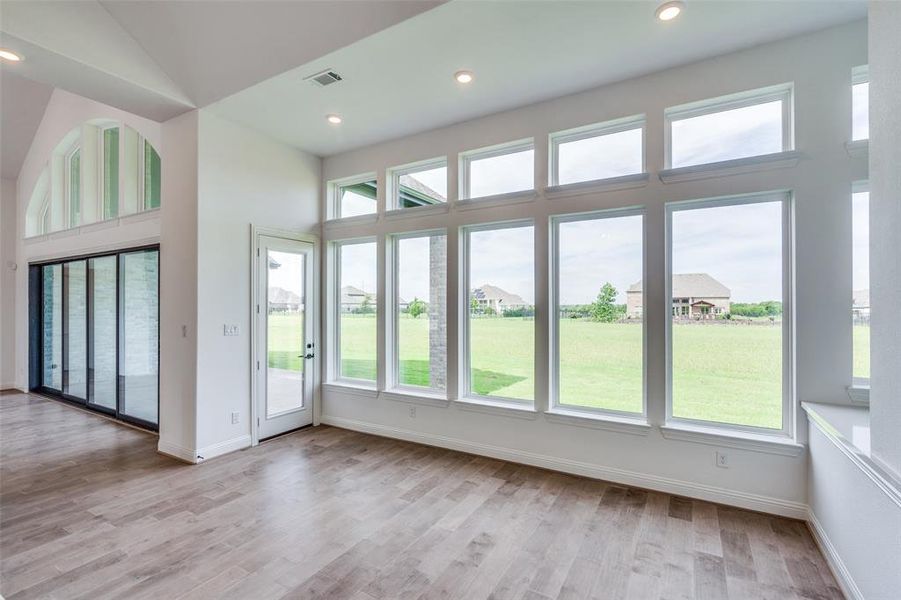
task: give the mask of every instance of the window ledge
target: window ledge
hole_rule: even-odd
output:
[[[623,176],[552,186],[545,189],[545,196],[552,199],[583,195],[643,187],[647,185],[650,177],[648,173],[637,173]]]
[[[694,180],[721,177],[739,174],[775,169],[796,167],[802,156],[799,151],[793,150],[776,153],[717,162],[663,170],[658,173],[659,180],[664,183],[675,183]]]
[[[380,398],[388,399],[392,401],[431,406],[446,407],[449,405],[449,400],[445,397],[425,390],[421,391],[401,388],[394,388],[396,389],[381,391]]]
[[[407,218],[411,218],[436,214],[446,214],[450,211],[447,202],[434,205],[427,205],[415,207],[394,209],[390,210],[385,213],[385,219],[392,220]]]
[[[361,384],[344,381],[335,381],[322,384],[323,391],[334,393],[339,393],[366,399],[378,399],[379,393],[375,386],[369,386]]]
[[[868,157],[868,139],[861,140],[856,140],[845,143],[845,149],[849,156],[857,158],[857,157],[864,158]]]
[[[870,389],[869,385],[861,385],[855,384],[847,388],[848,395],[852,403],[869,406]]]
[[[89,223],[84,223],[78,226],[58,230],[42,234],[31,235],[24,238],[25,244],[38,243],[51,240],[62,239],[79,235],[113,228],[130,223],[147,221],[158,220],[160,216],[160,208],[154,208],[138,212]]]
[[[800,456],[804,450],[804,446],[787,437],[776,435],[759,434],[679,423],[672,423],[659,427],[664,438],[704,444],[713,446],[728,447],[770,454],[789,456]]]
[[[482,208],[502,206],[531,202],[536,199],[537,195],[536,190],[526,190],[503,194],[467,199],[461,199],[456,201],[455,206],[458,210],[468,210]]]
[[[371,224],[377,223],[378,218],[378,214],[375,213],[347,217],[329,219],[323,224],[326,230],[348,226]]]
[[[558,407],[545,412],[545,417],[548,422],[597,429],[606,430],[635,435],[647,435],[651,428],[647,422],[641,419],[602,414],[597,414],[580,411],[563,409]]]
[[[461,410],[506,416],[530,420],[536,420],[538,412],[530,405],[513,402],[507,402],[495,400],[475,398],[461,398],[454,401],[454,404],[458,406]]]

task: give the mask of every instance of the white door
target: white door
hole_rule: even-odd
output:
[[[257,439],[260,440],[311,424],[313,420],[313,378],[315,357],[313,311],[315,301],[314,278],[314,243],[260,235],[258,241],[257,339]]]

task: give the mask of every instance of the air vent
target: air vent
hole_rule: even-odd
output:
[[[312,81],[322,87],[327,86],[342,80],[342,76],[331,70],[326,70],[319,73],[309,76],[303,79]]]

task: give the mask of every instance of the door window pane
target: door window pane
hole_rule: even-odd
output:
[[[442,392],[446,386],[446,276],[447,236],[442,234],[417,237],[401,238],[397,240],[396,295],[397,383],[401,385],[423,387]]]
[[[62,264],[43,266],[42,271],[42,386],[62,392],[62,342],[63,338],[62,323],[62,299],[63,295],[62,286]]]
[[[268,250],[267,291],[267,417],[302,407],[304,403],[305,327],[305,255],[296,253]]]
[[[642,216],[632,215],[559,222],[557,234],[558,286],[558,403],[562,405],[637,413],[643,413],[643,373]]]
[[[158,295],[159,275],[159,251],[153,250],[133,252],[120,255],[120,291],[121,337],[120,369],[123,403],[122,410],[126,415],[156,424],[158,417],[159,299]]]
[[[377,333],[376,316],[378,300],[376,296],[377,268],[376,242],[342,243],[337,246],[337,258],[339,274],[338,363],[338,377],[372,381],[376,380]]]
[[[532,147],[512,150],[501,154],[493,151],[482,157],[478,154],[473,154],[466,158],[464,168],[468,169],[467,177],[468,185],[467,198],[476,198],[519,191],[530,190],[534,188],[534,151]]]
[[[111,409],[115,409],[117,400],[116,346],[117,326],[117,306],[116,269],[117,261],[114,255],[89,259],[88,263],[90,282],[91,301],[90,320],[91,343],[89,358],[89,369],[91,385],[89,402]]]
[[[502,397],[509,399],[531,401],[534,396],[534,242],[532,225],[506,228],[472,230],[467,232],[469,297],[468,351],[470,390],[473,395]]]
[[[672,212],[672,263],[671,334],[672,413],[675,417],[781,430],[783,423],[783,314],[782,310],[783,290],[783,202],[779,200],[726,206],[677,209]]]
[[[869,191],[852,194],[852,265],[853,269],[852,282],[853,354],[853,377],[857,379],[870,379],[870,298],[869,263]]]
[[[85,260],[63,264],[63,270],[65,285],[65,314],[64,331],[65,351],[64,356],[65,372],[63,392],[70,396],[85,400],[87,393],[87,297],[86,265]]]
[[[643,169],[643,128],[637,127],[628,130],[596,135],[585,136],[567,141],[558,142],[556,155],[557,159],[558,180],[556,184],[561,185],[641,173]]]

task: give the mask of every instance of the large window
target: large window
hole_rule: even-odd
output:
[[[750,94],[716,99],[667,109],[665,113],[667,123],[668,145],[667,165],[672,168],[677,168],[781,152],[792,149],[791,100],[791,89],[783,86]]]
[[[352,241],[335,244],[338,288],[335,293],[338,300],[336,364],[338,378],[375,382],[377,374],[377,313],[378,299],[376,295],[377,283],[377,247],[375,241]]]
[[[118,217],[119,199],[119,127],[110,127],[102,130],[103,151],[102,156],[102,214],[103,220]]]
[[[556,404],[568,408],[593,409],[631,413],[643,413],[643,292],[641,282],[643,275],[643,219],[640,213],[618,211],[587,216],[561,217],[554,220],[555,254],[555,284],[554,296],[557,317],[554,326]]]
[[[344,180],[340,182],[332,182],[329,186],[333,194],[331,211],[334,218],[344,218],[377,213],[377,181],[375,176],[363,176],[349,180]]]
[[[394,238],[394,298],[393,327],[395,343],[393,350],[395,377],[394,384],[401,387],[425,388],[440,393],[446,389],[447,336],[446,325],[446,287],[447,237],[444,233],[407,234]]]
[[[444,159],[403,167],[399,167],[388,171],[389,190],[392,209],[401,209],[442,204],[447,202],[447,163]]]
[[[852,301],[853,339],[853,377],[856,384],[867,384],[870,376],[870,288],[869,265],[869,191],[858,191],[852,194]]]
[[[868,71],[867,66],[863,66],[854,69],[852,73],[852,141],[865,140],[869,138],[869,88]]]
[[[67,158],[67,179],[66,184],[68,207],[69,212],[68,217],[69,227],[75,227],[79,225],[81,220],[81,153],[80,148],[75,148]]]
[[[786,336],[789,313],[785,304],[785,238],[787,231],[788,199],[781,195],[767,195],[724,200],[672,204],[668,210],[670,233],[670,303],[671,319],[669,325],[671,414],[674,418],[775,430],[787,430],[784,408],[789,388],[786,384]]]
[[[534,152],[532,140],[510,144],[473,151],[461,154],[461,174],[460,197],[464,199],[478,198],[534,189]]]
[[[644,122],[643,117],[630,119],[561,132],[551,136],[551,185],[562,185],[642,173],[644,169],[643,144]]]
[[[466,395],[494,397],[519,401],[532,401],[534,396],[534,228],[531,224],[518,223],[474,227],[464,230],[465,280],[465,304],[468,308],[465,323],[465,365]]]

